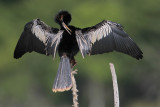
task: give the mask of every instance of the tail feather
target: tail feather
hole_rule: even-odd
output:
[[[55,79],[54,82],[52,90],[54,92],[61,91],[59,92],[65,91],[70,89],[72,85],[71,74],[71,67],[69,58],[66,56],[62,56],[60,62],[57,74]]]

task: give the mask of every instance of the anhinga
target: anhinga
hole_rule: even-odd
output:
[[[23,33],[21,35],[14,52],[14,58],[18,59],[18,58],[22,57],[25,53],[34,51],[45,55],[52,55],[54,59],[55,58],[56,52],[57,50],[60,57],[60,62],[57,74],[55,80],[54,79],[53,89],[52,89],[54,92],[59,91],[63,91],[68,90],[70,89],[72,85],[71,76],[71,69],[76,63],[74,57],[79,51],[79,49],[81,53],[83,58],[84,58],[86,54],[91,55],[100,54],[115,51],[121,52],[129,55],[137,59],[142,59],[143,55],[142,51],[140,49],[128,35],[123,29],[121,25],[114,22],[105,20],[101,22],[94,26],[81,29],[70,25],[69,24],[71,20],[71,15],[69,12],[65,11],[61,11],[56,15],[55,20],[55,22],[59,24],[61,28],[59,29],[51,27],[47,25],[42,21],[40,19],[36,19],[29,22],[25,25]]]

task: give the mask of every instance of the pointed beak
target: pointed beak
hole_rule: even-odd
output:
[[[63,22],[62,21],[62,25],[71,36],[71,32],[72,32],[70,28],[69,30],[69,27]]]

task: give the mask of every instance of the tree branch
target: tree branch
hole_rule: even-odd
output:
[[[77,74],[77,70],[75,70],[71,72],[72,84],[72,88],[73,102],[73,107],[78,107],[78,103],[79,105],[78,100],[78,96],[77,91],[78,93],[75,77],[74,79],[74,74]]]
[[[119,107],[119,94],[118,87],[117,78],[114,66],[114,64],[110,63],[109,63],[112,76],[113,85],[114,97],[114,107]]]

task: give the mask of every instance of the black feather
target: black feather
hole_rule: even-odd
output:
[[[14,58],[17,58],[15,59],[22,57],[25,53],[34,51],[41,54],[48,55],[52,55],[54,56],[56,52],[57,49],[54,49],[58,47],[57,44],[59,44],[61,37],[61,35],[58,35],[59,30],[58,29],[47,26],[44,22],[40,21],[40,19],[35,19],[37,20],[32,20],[34,21],[29,22],[25,25],[24,30],[21,35],[16,46],[14,53]],[[32,30],[36,27],[38,26],[40,31],[47,32],[46,34],[42,35],[38,34],[34,34]],[[41,36],[43,36],[44,40],[40,40]],[[55,37],[58,36],[58,37],[56,40]],[[61,31],[62,33],[64,32],[62,31]]]
[[[81,32],[85,39],[86,37],[91,39],[86,41],[89,43],[90,43],[91,47],[84,51],[82,54],[86,53],[89,50],[91,50],[89,54],[93,55],[98,54],[102,54],[107,52],[111,52],[115,50],[116,51],[124,53],[129,55],[137,59],[142,59],[143,55],[142,51],[140,49],[128,35],[126,32],[124,32],[122,25],[115,23],[116,22],[106,21],[105,20],[94,26],[86,28],[77,31]],[[84,50],[81,45],[80,50]],[[77,33],[77,39],[79,35]],[[95,39],[96,37],[96,41]]]

